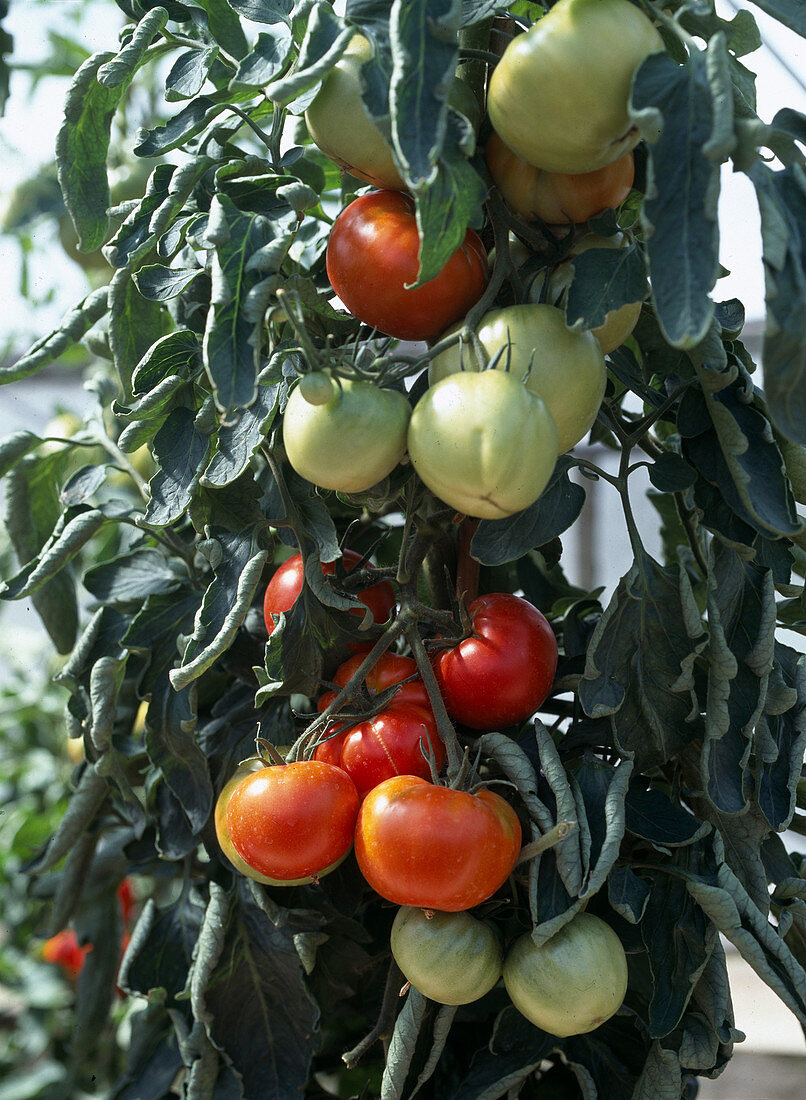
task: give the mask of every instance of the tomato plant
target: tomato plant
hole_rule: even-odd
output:
[[[488,109],[493,127],[510,149],[530,164],[556,173],[587,173],[609,164],[637,145],[640,136],[628,113],[630,86],[635,71],[647,55],[663,48],[662,40],[650,19],[628,0],[561,0],[526,33],[516,36],[507,47],[489,82]]]
[[[303,881],[313,881],[333,870],[347,855],[351,847],[359,799],[353,782],[343,770],[318,761],[301,761],[283,765],[270,766],[249,774],[239,782],[230,794],[225,816],[226,828],[235,851],[255,872],[291,886]]]
[[[437,276],[417,288],[419,241],[414,202],[409,196],[393,191],[377,191],[360,196],[341,211],[331,231],[327,248],[327,273],[333,290],[353,315],[380,332],[406,340],[427,340],[435,337],[466,313],[483,293],[488,274],[486,252],[476,233],[468,228],[462,244],[447,261]]]
[[[411,410],[405,396],[397,391],[381,388],[367,381],[344,379],[334,386],[332,399],[320,403],[310,403],[298,386],[290,395],[283,419],[283,441],[289,462],[299,474],[319,487],[350,493],[356,493],[369,489],[391,473],[405,453],[407,427]]]
[[[65,316],[26,351],[9,338],[0,384],[14,383],[1,450],[0,601],[22,601],[4,636],[38,616],[60,657],[26,661],[13,697],[0,674],[0,738],[5,745],[0,880],[16,916],[0,946],[0,974],[27,1005],[0,1052],[0,1078],[22,1095],[79,1095],[318,1096],[549,1096],[690,1097],[696,1074],[717,1076],[731,1057],[735,1021],[720,934],[732,940],[806,1027],[806,966],[800,909],[806,862],[789,841],[806,830],[804,747],[804,460],[806,413],[799,348],[806,342],[806,163],[795,104],[759,119],[748,61],[759,41],[750,10],[732,22],[693,0],[560,0],[556,3],[125,3],[119,44],[58,40],[58,57],[83,59],[69,89],[47,191],[27,187],[11,225],[21,245],[21,285],[37,287],[65,205],[84,253],[103,252],[108,285],[36,296]],[[741,178],[757,193],[767,297],[743,308],[722,276],[721,248],[735,229],[719,192]],[[48,967],[31,948],[62,926],[91,945],[69,1007],[62,984],[45,1017],[36,980]],[[616,931],[630,960],[625,1004],[587,1036],[623,993],[623,957],[611,940],[599,955],[585,937],[544,997],[541,961],[587,923],[583,909]],[[82,419],[51,437],[37,373],[53,366]],[[136,882],[139,916],[118,978],[118,882]],[[149,177],[116,211],[113,172],[122,145]],[[369,192],[329,156],[373,177],[383,157],[409,193]],[[518,1010],[494,975],[500,959],[475,917],[500,929]],[[492,156],[502,141],[522,160],[523,206]],[[488,172],[472,116],[488,91],[493,129]],[[15,7],[0,3],[0,109]],[[238,762],[272,750],[289,763],[238,775]],[[804,32],[804,5],[764,0]],[[384,568],[359,567],[342,546],[364,547]],[[132,999],[132,1013],[111,1013],[115,983]],[[553,211],[530,194],[563,183]],[[476,997],[462,1012],[428,1003]],[[337,670],[355,637],[369,646]],[[621,201],[633,156],[638,185]],[[437,780],[422,754],[430,740]]]
[[[506,202],[522,217],[528,220],[538,219],[550,225],[565,226],[568,222],[582,223],[622,203],[631,190],[634,178],[634,156],[631,150],[612,162],[594,171],[570,174],[548,172],[529,163],[510,150],[494,130],[485,147],[486,161],[492,177]]]
[[[502,973],[503,953],[500,937],[494,928],[467,912],[426,912],[418,908],[403,907],[397,913],[391,929],[390,943],[392,954],[406,978],[425,996],[439,1003],[453,1005],[468,1004],[484,996],[498,981]]]
[[[432,385],[416,405],[409,426],[408,443],[409,457],[423,483],[442,501],[469,516],[497,519],[516,513],[534,502],[546,486],[554,467],[558,452],[557,427],[546,404],[513,374],[489,369],[480,373],[464,372],[451,375]]]
[[[508,949],[503,966],[504,983],[514,1004],[532,1023],[553,1035],[566,1036],[586,1033],[598,1027],[616,1012],[621,1005],[627,988],[628,976],[627,960],[621,941],[607,923],[590,913],[580,912],[544,943],[537,945],[528,934],[521,937]]]
[[[557,666],[558,652],[556,639],[549,623],[539,610],[522,598],[509,593],[494,593],[479,597],[468,605],[472,633],[453,647],[437,649],[434,659],[434,669],[449,713],[457,720],[473,729],[493,729],[522,722],[538,709],[550,692]]]
[[[606,370],[602,348],[590,332],[576,332],[569,329],[560,310],[550,305],[537,303],[515,305],[486,313],[477,326],[477,336],[486,354],[500,371],[508,370],[514,377],[523,379],[526,388],[544,401],[557,428],[559,453],[567,451],[587,435],[598,413],[606,386]],[[453,345],[433,359],[429,369],[429,376],[433,384],[460,371],[478,371],[482,367],[471,343]]]
[[[505,799],[486,789],[475,794],[434,785],[416,776],[395,776],[376,786],[363,801],[356,825],[355,852],[360,870],[374,890],[382,897],[397,904],[453,912],[472,908],[492,896],[505,882],[515,865],[521,846],[521,827],[516,813]]]

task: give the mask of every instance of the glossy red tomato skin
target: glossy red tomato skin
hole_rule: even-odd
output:
[[[514,867],[521,847],[521,829],[516,813],[505,800],[487,789],[473,794],[431,784],[417,776],[397,776],[378,785],[364,798],[356,825],[355,854],[363,876],[378,894],[396,904],[453,912],[471,908],[485,901],[503,885]]]
[[[364,681],[367,693],[372,698],[398,684],[400,685],[390,701],[394,706],[405,703],[425,708],[431,711],[430,702],[424,683],[419,677],[412,679],[417,673],[417,664],[413,658],[387,653],[382,655],[365,676]],[[345,686],[357,671],[364,658],[363,654],[357,654],[339,666],[334,675],[333,682],[341,687]],[[323,693],[316,706],[320,712],[335,698],[335,692]],[[402,683],[405,679],[410,682]]]
[[[468,606],[474,633],[454,647],[437,652],[434,661],[435,673],[449,716],[474,730],[490,730],[515,724],[529,718],[544,701],[552,687],[558,660],[557,642],[550,625],[540,611],[523,598],[507,593],[494,593],[477,598]]]
[[[302,590],[304,572],[301,554],[297,553],[281,564],[270,579],[264,597],[264,617],[267,631],[270,636],[276,625],[272,616],[289,611]],[[369,608],[376,623],[385,623],[389,618],[395,606],[394,590],[388,581],[381,581],[362,590],[358,595],[358,599]],[[363,556],[349,549],[343,551],[342,562],[344,569],[349,572],[361,562]],[[322,570],[325,575],[332,575],[335,571],[336,562],[322,563]],[[361,614],[356,609],[355,614]]]
[[[362,799],[380,783],[394,776],[410,774],[426,779],[431,777],[430,765],[421,748],[421,743],[432,752],[437,772],[444,766],[446,758],[444,746],[438,734],[432,710],[406,704],[393,704],[373,717],[359,723],[319,746],[314,758],[336,764],[351,777]]]
[[[390,336],[408,340],[427,340],[437,337],[451,324],[464,316],[480,297],[487,283],[488,271],[486,252],[477,234],[469,229],[462,244],[450,258],[436,277],[420,287],[408,290],[406,285],[416,283],[419,267],[419,241],[414,202],[409,195],[394,191],[382,190],[370,192],[357,198],[340,213],[331,231],[326,254],[327,273],[332,287],[348,311],[365,323]]]
[[[280,881],[294,880],[321,873],[333,867],[350,849],[359,802],[355,785],[345,772],[331,765],[317,761],[298,761],[287,765],[271,766],[247,776],[230,797],[226,813],[226,824],[233,846],[244,861],[261,874]]]

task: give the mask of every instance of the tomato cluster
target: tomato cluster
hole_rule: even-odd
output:
[[[415,200],[406,191],[396,152],[363,103],[361,69],[373,56],[369,41],[357,33],[305,113],[309,132],[322,151],[358,178],[379,187],[358,196],[336,218],[327,244],[326,267],[331,287],[351,314],[382,334],[405,340],[436,341],[460,329],[460,340],[435,357],[429,372],[430,386],[412,410],[403,393],[362,378],[305,375],[289,399],[282,432],[287,455],[297,472],[321,488],[356,494],[379,484],[407,455],[420,479],[436,497],[461,513],[484,519],[503,519],[530,506],[546,488],[557,459],[590,432],[605,393],[605,356],[630,336],[642,306],[639,301],[617,308],[593,331],[569,330],[563,310],[573,273],[573,256],[590,247],[611,248],[625,240],[576,232],[576,226],[623,202],[634,184],[637,132],[628,115],[629,85],[637,66],[662,43],[653,23],[629,0],[560,0],[531,29],[511,40],[492,73],[487,92],[490,131],[485,139],[486,163],[502,199],[520,218],[567,231],[569,257],[552,276],[545,260],[541,278],[530,277],[528,294],[542,297],[482,310],[489,277],[487,252],[472,228],[436,276],[418,286],[421,242]],[[449,102],[475,126],[478,104],[463,81],[456,79]],[[589,56],[598,76],[580,89],[576,76],[580,60]],[[478,306],[470,340],[467,317]],[[593,89],[589,102],[579,102],[586,89]]]

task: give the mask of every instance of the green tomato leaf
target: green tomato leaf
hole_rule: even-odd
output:
[[[248,20],[259,23],[272,25],[282,23],[290,25],[292,13],[297,5],[297,0],[226,0],[239,15]]]
[[[471,555],[483,564],[493,566],[516,560],[533,548],[543,546],[567,530],[578,518],[585,500],[585,489],[569,479],[569,472],[575,465],[572,457],[565,455],[559,458],[551,479],[538,500],[528,508],[506,519],[480,521],[471,541]]]
[[[40,553],[52,536],[60,520],[62,510],[59,498],[59,485],[66,472],[71,449],[65,449],[42,457],[28,456],[19,459],[8,474],[5,486],[5,527],[19,563],[36,562]],[[59,653],[69,653],[75,643],[78,626],[78,607],[74,579],[69,569],[58,571],[33,597],[32,602]]]
[[[565,309],[568,326],[585,331],[603,324],[608,313],[630,303],[643,301],[647,291],[647,272],[643,251],[634,244],[624,248],[607,248],[589,249],[572,258],[573,278],[569,288]]]
[[[791,166],[777,173],[762,164],[755,164],[749,173],[756,189],[761,214],[767,317],[763,349],[766,401],[777,427],[791,440],[806,445],[806,292],[806,177],[801,166]]]
[[[699,820],[656,787],[643,789],[635,783],[628,791],[625,802],[626,828],[631,834],[649,842],[658,850],[667,854],[674,848],[695,844],[712,830],[707,823]]]
[[[258,548],[258,531],[243,530],[238,535],[222,531],[212,532],[208,540],[198,547],[209,559],[215,576],[207,589],[196,617],[194,631],[185,649],[180,666],[171,671],[169,678],[173,687],[180,690],[197,679],[230,647],[245,618],[262,577],[263,569],[268,556],[267,550]]]
[[[265,88],[265,94],[274,103],[281,107],[288,107],[293,114],[301,114],[308,106],[323,79],[344,53],[355,32],[352,27],[345,27],[343,22],[328,3],[316,3],[309,17],[304,38],[300,47],[296,63],[292,72],[275,80]]]
[[[695,362],[703,391],[690,387],[681,403],[678,426],[683,437],[683,457],[715,486],[738,517],[766,538],[793,537],[801,528],[780,450],[772,437],[768,419],[752,402],[753,383],[739,363],[733,360],[726,370],[709,364],[706,351],[698,349]]]
[[[179,407],[172,411],[154,438],[154,452],[160,468],[151,480],[151,495],[143,521],[148,526],[156,528],[168,527],[184,514],[190,503],[208,456],[211,438],[197,429],[195,417],[190,409]]]
[[[579,687],[581,704],[590,718],[612,715],[617,739],[623,750],[635,754],[636,766],[640,771],[676,756],[697,734],[697,707],[694,689],[693,664],[707,642],[686,572],[681,568],[664,568],[641,552],[626,576],[622,578],[610,603],[596,627],[589,646],[585,673]]]
[[[698,343],[707,333],[715,308],[709,296],[719,274],[717,204],[719,189],[719,165],[731,150],[725,136],[732,133],[728,120],[721,120],[722,112],[729,112],[730,96],[712,86],[711,58],[718,47],[709,48],[708,62],[703,54],[693,53],[685,66],[677,66],[666,53],[651,54],[640,67],[634,80],[631,115],[649,144],[648,183],[641,218],[647,237],[647,248],[654,304],[666,339],[675,347],[689,347]]]
[[[775,655],[776,661],[772,676],[779,679],[783,690],[776,692],[771,691],[767,701],[766,713],[755,740],[756,755],[755,774],[757,802],[769,825],[775,832],[783,832],[790,823],[795,810],[797,789],[806,741],[806,657],[794,650],[777,642]]]
[[[82,338],[108,311],[109,288],[103,287],[91,293],[77,306],[66,314],[59,327],[46,337],[39,340],[11,366],[0,366],[0,386],[29,377],[55,361]]]
[[[758,7],[802,37],[806,39],[806,14],[798,0],[756,0]]]
[[[191,995],[195,1018],[202,1021],[210,1037],[240,1076],[245,1095],[280,1097],[302,1091],[308,1079],[312,1059],[320,1047],[319,1011],[308,990],[293,938],[300,929],[292,911],[280,909],[276,923],[267,916],[242,884],[230,900],[221,887],[211,882],[211,897],[192,968]]]
[[[191,99],[198,95],[205,84],[212,65],[219,54],[218,46],[213,46],[203,50],[189,50],[177,57],[165,80],[165,98],[171,104],[180,99]]]
[[[543,1060],[557,1044],[557,1040],[528,1022],[511,1004],[504,1008],[489,1044],[482,1047],[473,1059],[471,1069],[450,1095],[450,1100],[494,1100],[502,1095],[501,1088],[516,1088],[533,1075]]]
[[[254,47],[241,60],[237,71],[233,77],[229,87],[237,91],[257,88],[262,89],[273,81],[278,79],[285,69],[293,47],[293,40],[290,27],[283,23],[277,23],[271,34],[263,33],[258,34]]]
[[[212,297],[204,338],[204,362],[213,387],[217,407],[227,421],[236,410],[251,405],[257,393],[257,377],[260,366],[260,342],[258,333],[263,323],[263,313],[248,315],[249,297],[260,281],[260,273],[251,262],[256,253],[276,239],[272,222],[263,216],[242,213],[226,195],[218,194],[213,200],[207,236],[214,251],[212,266]]]
[[[707,963],[717,937],[716,931],[687,891],[685,882],[671,875],[657,873],[653,880],[645,913],[640,927],[653,977],[652,994],[649,1006],[649,1028],[651,1037],[661,1038],[669,1034],[679,1023],[694,988]]]
[[[443,148],[437,174],[431,183],[422,186],[415,192],[416,216],[420,239],[418,286],[437,276],[456,249],[462,246],[468,225],[479,226],[483,223],[483,204],[486,199],[487,191],[484,181],[467,159],[454,138],[459,126],[456,115],[450,112],[448,122],[448,140]]]
[[[146,395],[170,377],[179,377],[185,380],[195,374],[201,367],[201,355],[202,351],[197,334],[187,329],[179,329],[159,339],[153,344],[139,362],[132,375],[132,388],[135,395]]]
[[[806,973],[776,929],[756,907],[734,873],[723,863],[720,867],[715,882],[694,877],[686,880],[688,890],[719,932],[731,941],[745,960],[790,1009],[802,1023],[806,1023]]]
[[[393,144],[405,181],[415,194],[434,181],[437,163],[446,136],[448,91],[457,65],[459,18],[458,6],[450,0],[395,0],[391,7],[390,28],[393,66],[390,93]]]
[[[381,1100],[402,1100],[405,1094],[405,1083],[415,1052],[419,1036],[424,1024],[429,1005],[428,1000],[412,986],[407,995],[403,1007],[396,1020],[389,1046],[381,1087]]]
[[[140,601],[148,596],[171,592],[177,589],[186,578],[178,574],[177,565],[162,552],[152,547],[142,546],[87,570],[83,578],[83,586],[97,600],[105,604],[125,603]]]
[[[217,439],[217,448],[200,481],[203,487],[220,488],[235,481],[247,468],[251,458],[266,437],[278,411],[282,382],[266,385],[259,385],[255,402],[246,409],[238,411],[231,422],[220,426]]]
[[[160,338],[165,335],[170,326],[170,319],[166,311],[159,303],[151,302],[141,296],[127,270],[120,270],[113,278],[109,288],[109,302],[110,316],[108,334],[116,370],[122,387],[125,401],[130,398],[132,375],[138,364]]]
[[[712,560],[708,578],[709,664],[702,774],[710,801],[723,813],[741,813],[747,806],[746,783],[754,729],[764,708],[773,661],[775,630],[775,590],[770,572],[742,559],[736,552],[715,539],[712,545]]]
[[[639,924],[645,911],[650,891],[650,885],[628,866],[613,866],[607,881],[609,903],[616,912],[631,924]]]
[[[649,468],[649,478],[653,485],[662,492],[667,493],[679,492],[693,485],[697,477],[696,471],[679,455],[670,451],[665,451],[655,460]]]
[[[144,128],[139,129],[135,135],[133,152],[140,157],[150,157],[159,156],[180,146],[201,132],[216,116],[227,108],[227,103],[219,103],[209,97],[199,95],[169,120],[149,130]]]

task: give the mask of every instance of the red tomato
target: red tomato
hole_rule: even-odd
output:
[[[479,597],[468,606],[474,632],[454,647],[440,651],[434,656],[434,669],[449,715],[472,729],[489,730],[521,722],[533,714],[547,697],[554,679],[558,658],[557,643],[550,625],[541,612],[526,600],[508,593],[496,593]]]
[[[418,673],[416,662],[413,658],[384,653],[366,675],[364,681],[367,692],[372,699],[396,684],[401,684],[391,700],[391,705],[410,704],[431,710],[430,701],[423,681],[418,677],[405,684],[401,683]],[[364,658],[360,653],[349,659],[340,666],[334,675],[333,682],[342,687],[346,685],[356,672]],[[335,698],[335,691],[322,694],[317,705],[320,712]]]
[[[275,572],[269,582],[264,597],[264,616],[267,630],[270,636],[276,625],[272,617],[290,609],[301,592],[304,574],[301,554],[297,553],[285,561]],[[358,599],[369,608],[376,623],[386,623],[395,607],[394,591],[389,581],[382,581],[358,592]],[[343,550],[342,564],[348,572],[357,566],[363,556],[352,550]],[[333,575],[336,562],[322,563],[322,570],[325,575]],[[356,609],[355,614],[361,613]]]
[[[299,761],[286,765],[271,766],[246,776],[231,794],[226,812],[226,824],[230,839],[236,851],[247,864],[262,875],[285,882],[320,876],[333,869],[347,854],[351,847],[359,800],[354,783],[342,769],[317,761]]]
[[[430,747],[438,771],[444,766],[446,758],[444,746],[438,734],[432,710],[406,704],[393,704],[386,709],[328,740],[317,748],[314,758],[338,765],[351,776],[361,798],[386,779],[400,775],[414,775],[426,779],[431,777],[430,767],[421,747],[421,742]]]
[[[42,948],[42,957],[44,961],[58,965],[67,977],[75,981],[83,968],[87,953],[92,950],[92,944],[80,945],[74,930],[69,928],[60,931],[53,936],[46,940]]]
[[[396,191],[379,190],[358,197],[340,213],[331,231],[326,256],[327,273],[333,289],[350,312],[362,321],[388,335],[406,340],[427,340],[440,335],[449,325],[463,317],[482,294],[489,276],[486,254],[478,235],[469,229],[463,243],[450,258],[436,277],[419,288],[407,289],[417,278],[419,267],[419,239],[414,202],[409,196]]]
[[[362,874],[377,893],[396,904],[453,912],[468,909],[483,902],[499,889],[513,870],[521,847],[521,828],[515,811],[504,799],[487,789],[473,794],[431,784],[421,778],[409,775],[390,778],[373,789],[363,802],[355,828],[355,852]]]

